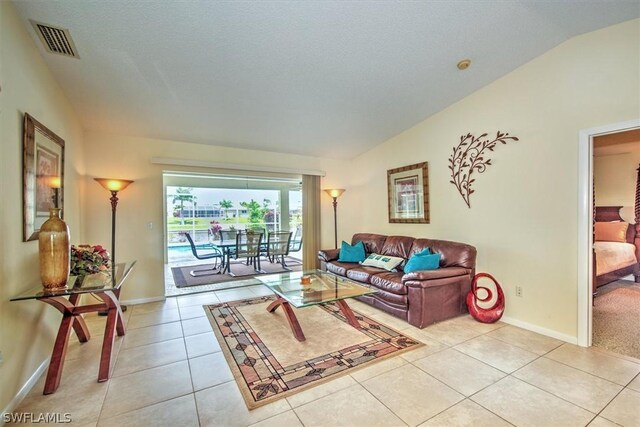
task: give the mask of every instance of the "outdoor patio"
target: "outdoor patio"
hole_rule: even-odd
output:
[[[192,266],[207,264],[211,264],[211,260],[199,260],[194,257],[189,246],[169,246],[167,253],[167,262],[164,273],[165,281],[165,296],[174,296],[198,293],[216,290],[228,289],[255,285],[260,283],[259,279],[242,277],[237,280],[222,283],[184,287],[180,288],[175,285],[171,269],[175,267]],[[289,257],[302,261],[302,250],[289,253]],[[199,244],[197,248],[205,253],[211,250],[206,244]],[[264,262],[267,262],[263,257]]]

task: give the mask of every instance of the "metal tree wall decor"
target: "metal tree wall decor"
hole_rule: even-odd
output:
[[[472,185],[476,180],[472,177],[474,172],[483,173],[491,163],[491,159],[487,158],[487,150],[492,152],[495,149],[498,142],[505,144],[509,141],[519,141],[517,137],[497,131],[496,137],[492,140],[484,133],[477,137],[469,133],[460,137],[460,142],[457,146],[453,148],[453,153],[449,160],[449,168],[451,171],[451,183],[456,187],[467,205],[470,209],[470,197],[474,192]]]

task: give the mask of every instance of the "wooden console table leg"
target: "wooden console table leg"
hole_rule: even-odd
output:
[[[352,311],[348,305],[345,300],[337,300],[336,303],[350,325],[357,329],[362,329],[362,328]]]
[[[64,312],[53,349],[48,371],[43,394],[47,395],[55,392],[59,385],[63,368],[65,355],[67,350],[70,332],[75,320],[74,316]]]
[[[55,392],[59,385],[63,368],[65,355],[67,350],[70,333],[72,326],[75,330],[81,343],[89,340],[89,332],[87,327],[82,318],[74,312],[77,303],[78,297],[75,298],[67,299],[63,297],[55,297],[41,298],[39,300],[52,306],[62,313],[62,318],[54,345],[45,383],[44,394],[51,394]]]
[[[107,312],[107,317],[103,342],[99,369],[98,382],[103,382],[108,380],[110,376],[111,362],[111,357],[116,329],[116,325],[119,319],[121,324],[122,322],[121,313],[117,297],[111,292],[102,292],[97,294],[105,303],[108,307]],[[124,328],[122,332],[124,335]]]
[[[278,299],[270,304],[267,308],[267,312],[274,312],[278,307],[282,306],[286,318],[292,331],[295,338],[299,341],[305,341],[306,338],[298,321],[293,310],[288,302],[282,298],[278,298]]]
[[[78,338],[81,343],[87,342],[90,338],[90,332],[86,323],[81,315],[75,315],[74,317],[73,328]]]
[[[81,315],[74,315],[75,319],[73,323],[73,328],[78,338],[81,343],[87,342],[90,338],[90,332],[88,327],[84,319]],[[81,294],[74,294],[70,296],[68,301],[75,307],[77,305],[80,295]]]

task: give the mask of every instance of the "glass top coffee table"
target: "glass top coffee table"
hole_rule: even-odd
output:
[[[292,307],[301,308],[331,302],[335,302],[349,324],[358,329],[362,328],[345,299],[376,293],[376,290],[362,285],[347,278],[319,270],[301,272],[290,272],[266,275],[257,277],[263,284],[268,287],[277,295],[277,299],[267,307],[267,311],[274,312],[278,307],[282,306],[285,315],[295,337],[298,341],[304,341],[305,337]],[[302,284],[301,280],[303,276],[310,278],[310,284]]]

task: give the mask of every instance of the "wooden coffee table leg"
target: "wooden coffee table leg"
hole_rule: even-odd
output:
[[[267,311],[274,312],[278,307],[282,306],[286,318],[292,331],[295,338],[299,341],[305,341],[306,338],[292,308],[288,302],[282,298],[278,298],[277,300],[273,302],[267,307]]]
[[[361,326],[352,311],[348,305],[345,300],[337,300],[336,303],[349,324],[353,326],[353,327],[357,329],[361,329]]]
[[[273,312],[281,305],[284,300],[280,298],[274,301],[267,307],[267,311],[269,312]]]

